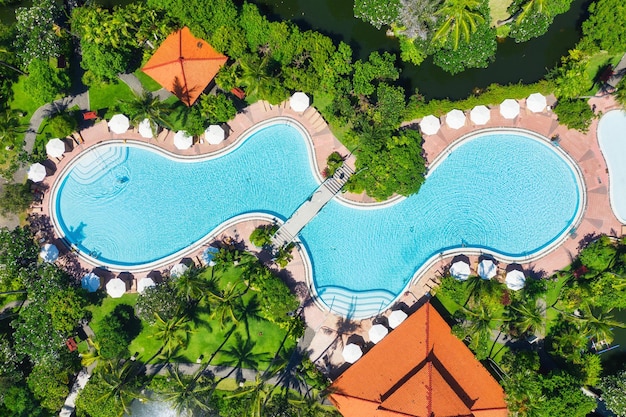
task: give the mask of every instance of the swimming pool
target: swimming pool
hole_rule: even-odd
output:
[[[418,194],[388,206],[365,209],[334,199],[303,230],[300,236],[312,267],[312,283],[321,303],[336,313],[357,318],[372,316],[389,305],[418,273],[441,254],[474,248],[499,255],[501,259],[526,261],[549,250],[568,234],[585,206],[582,182],[572,162],[559,150],[544,140],[516,131],[499,132],[488,131],[460,140],[431,165],[430,174]],[[257,129],[236,149],[220,157],[202,161],[179,160],[152,148],[113,144],[103,144],[79,156],[61,176],[53,191],[55,224],[64,236],[95,263],[128,270],[144,269],[167,258],[174,260],[226,221],[242,214],[263,212],[285,220],[310,196],[319,184],[309,143],[302,130],[281,123]]]
[[[74,161],[62,175],[53,195],[53,216],[61,234],[94,263],[114,268],[132,270],[145,269],[167,257],[174,259],[227,220],[246,213],[259,212],[285,219],[320,185],[312,170],[312,151],[299,128],[281,122],[258,129],[235,150],[217,158],[199,161],[175,159],[152,147],[137,147],[122,143],[100,145],[88,150]]]
[[[603,115],[599,122],[597,132],[599,144],[609,170],[609,182],[611,206],[615,215],[619,221],[626,224],[626,134],[626,112],[619,110],[611,111]]]
[[[451,251],[468,252],[472,247],[511,260],[528,260],[549,249],[568,233],[580,215],[583,204],[582,183],[572,164],[553,145],[525,134],[509,132],[479,134],[460,141],[434,168],[418,193],[391,206],[372,210],[358,210],[335,201],[327,205],[301,233],[311,258],[315,288],[321,301],[329,308],[344,315],[360,318],[374,315],[391,303],[404,289],[420,268],[443,253]]]

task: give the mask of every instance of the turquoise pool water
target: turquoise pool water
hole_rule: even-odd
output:
[[[300,234],[312,262],[314,284],[321,301],[334,311],[347,316],[364,317],[376,314],[402,292],[417,270],[429,260],[444,251],[467,247],[512,258],[524,259],[544,250],[568,232],[580,209],[582,196],[574,171],[552,145],[524,135],[509,133],[503,134],[490,133],[466,139],[433,169],[419,193],[391,206],[372,209],[360,209],[332,200]],[[56,217],[63,233],[85,254],[90,254],[100,262],[122,268],[139,266],[173,255],[200,240],[225,221],[240,214],[262,212],[286,219],[308,198],[318,185],[312,174],[308,148],[298,129],[280,124],[260,129],[234,151],[218,158],[201,162],[178,162],[150,149],[113,145],[104,145],[78,158],[59,185],[56,203]]]
[[[487,252],[517,258],[524,258],[543,250],[568,231],[578,212],[581,202],[581,193],[573,170],[551,145],[518,134],[489,134],[464,141],[436,167],[418,193],[390,207],[373,210],[356,210],[334,201],[327,205],[321,212],[301,233],[303,240],[310,250],[315,287],[322,301],[329,307],[342,314],[363,317],[374,315],[400,294],[419,267],[445,250],[468,248],[480,248]]]
[[[131,147],[120,144],[104,145],[87,152],[76,161],[59,186],[56,201],[56,218],[63,234],[84,253],[96,258],[97,262],[121,268],[132,267],[153,262],[176,253],[202,239],[208,233],[232,217],[251,212],[267,213],[285,219],[319,186],[311,172],[308,147],[297,129],[283,124],[268,126],[255,133],[236,150],[218,158],[201,162],[178,162],[150,149]]]
[[[626,137],[624,133],[626,130],[626,112],[619,110],[613,110],[603,115],[598,125],[597,132],[599,144],[608,167],[609,171],[609,180],[611,205],[614,213],[620,222],[625,223],[626,219],[626,177]]]

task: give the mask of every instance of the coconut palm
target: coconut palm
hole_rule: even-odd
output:
[[[452,34],[453,38],[453,47],[455,51],[458,47],[462,35],[464,41],[468,44],[471,34],[477,29],[478,25],[485,21],[484,17],[477,11],[481,4],[480,0],[445,0],[441,8],[434,14],[443,18],[442,24],[436,32],[431,41],[442,44],[446,42]]]
[[[228,374],[221,378],[218,383],[229,377],[234,373],[237,381],[243,381],[243,368],[252,369],[256,370],[260,361],[268,360],[267,359],[268,354],[264,352],[260,353],[254,353],[255,343],[249,338],[244,339],[239,333],[235,333],[235,343],[230,347],[221,352],[230,359],[224,360],[224,364],[234,367]]]
[[[86,367],[87,367],[94,363],[98,361],[102,358],[100,354],[100,345],[98,341],[95,341],[88,336],[87,341],[91,348],[88,352],[81,355],[81,364]]]
[[[10,64],[4,60],[0,60],[0,65],[1,65],[21,75],[27,75],[27,74],[18,68]],[[2,47],[0,47],[0,56],[11,53],[6,49],[7,48]]]
[[[466,286],[468,294],[468,298],[466,304],[470,301],[477,302],[484,297],[489,297],[495,295],[498,291],[500,286],[497,282],[489,279],[486,280],[477,275],[470,275],[464,284]]]
[[[105,394],[96,401],[100,401],[112,398],[117,405],[127,414],[130,414],[130,404],[135,399],[144,399],[145,397],[140,393],[141,385],[137,379],[137,371],[138,363],[131,361],[124,362],[106,362],[100,371],[101,380],[106,389]]]
[[[529,0],[521,9],[518,14],[516,20],[520,22],[529,17],[529,12],[533,11],[537,13],[546,13],[545,8],[547,4],[548,0]]]
[[[540,307],[535,299],[527,299],[521,303],[516,303],[510,306],[510,322],[520,334],[533,333],[536,331],[542,332],[545,327],[545,313],[544,309]]]
[[[574,316],[575,320],[579,321],[584,332],[588,334],[597,341],[603,341],[610,344],[614,338],[613,328],[617,327],[622,328],[626,327],[625,323],[615,320],[614,315],[611,314],[612,308],[606,309],[599,308],[594,311],[586,304],[582,316]]]
[[[245,288],[241,285],[230,283],[228,283],[223,290],[209,293],[208,296],[212,304],[212,317],[217,318],[221,326],[224,327],[228,322],[239,323],[239,318],[242,305],[241,297],[247,292],[247,288]]]
[[[9,146],[16,146],[19,142],[21,138],[21,135],[27,131],[27,126],[21,122],[20,117],[21,115],[19,111],[12,109],[7,109],[0,113],[0,146],[6,147]]]
[[[191,267],[173,281],[174,288],[178,296],[186,300],[188,303],[193,301],[198,302],[201,298],[205,296],[208,288],[208,282],[200,276],[201,270],[195,267]]]
[[[201,374],[199,378],[185,378],[179,370],[178,365],[173,368],[169,368],[169,375],[172,383],[166,385],[165,389],[159,392],[160,397],[165,401],[169,403],[179,416],[185,415],[190,416],[199,415],[198,411],[207,412],[212,411],[212,395],[215,385],[213,380]]]
[[[129,100],[120,100],[119,109],[129,117],[135,126],[136,126],[145,119],[148,119],[152,125],[162,126],[172,130],[171,124],[167,121],[167,117],[171,114],[172,110],[170,105],[160,100],[158,96],[154,95],[150,92],[144,91],[141,95],[135,94],[133,98]]]
[[[251,384],[239,389],[233,394],[225,396],[226,399],[241,397],[247,398],[249,415],[251,417],[261,417],[265,414],[263,412],[266,404],[276,392],[275,387],[267,382],[271,375],[265,375],[257,374],[255,379]]]
[[[156,323],[155,322],[156,330],[152,336],[163,343],[159,349],[146,363],[150,362],[165,351],[166,357],[170,357],[175,353],[177,349],[186,345],[187,341],[187,335],[189,331],[189,322],[187,317],[174,318],[165,322],[157,313],[155,313]]]

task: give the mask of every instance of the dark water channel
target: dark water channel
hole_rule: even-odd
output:
[[[404,64],[402,74],[404,86],[409,92],[416,88],[428,98],[448,98],[457,99],[466,97],[476,88],[483,88],[494,82],[502,84],[521,82],[528,83],[537,81],[544,77],[547,71],[555,66],[563,55],[576,44],[580,36],[579,28],[588,6],[590,0],[574,0],[569,11],[556,17],[548,33],[537,39],[519,44],[509,39],[499,44],[495,61],[487,69],[474,69],[452,76],[433,64],[430,58],[417,67],[411,64]],[[268,14],[276,19],[290,19],[303,28],[312,28],[351,45],[359,57],[366,58],[373,50],[398,52],[399,47],[397,41],[386,36],[384,28],[379,30],[368,24],[353,17],[353,0],[253,0]]]

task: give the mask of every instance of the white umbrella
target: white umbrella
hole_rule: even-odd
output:
[[[504,118],[509,119],[513,119],[518,116],[520,110],[520,106],[517,100],[511,99],[505,99],[500,105],[500,113]]]
[[[473,108],[470,113],[470,118],[473,123],[477,125],[483,125],[487,123],[490,119],[490,112],[489,108],[483,105],[478,105]]]
[[[46,170],[45,166],[40,163],[33,163],[29,168],[27,175],[29,180],[33,181],[34,182],[41,182],[46,176]]]
[[[543,112],[547,106],[547,102],[546,97],[539,93],[533,93],[527,98],[526,103],[527,107],[531,112],[538,113]]]
[[[205,139],[209,144],[216,145],[222,142],[225,137],[225,133],[222,127],[218,125],[211,125],[204,131]]]
[[[81,286],[89,292],[93,292],[97,291],[100,287],[101,282],[100,281],[100,277],[98,277],[95,273],[91,272],[82,277],[81,282]]]
[[[344,347],[343,352],[342,350],[342,355],[345,361],[349,363],[355,363],[363,354],[361,349],[357,344],[350,343]]]
[[[152,125],[152,124],[148,118],[146,118],[140,122],[138,126],[138,133],[144,138],[145,138],[149,139],[154,137],[154,131]]]
[[[188,267],[187,265],[180,263],[178,263],[171,268],[170,273],[170,277],[175,278],[176,278],[182,275],[187,271]]]
[[[183,130],[180,130],[175,134],[174,139],[174,144],[177,149],[183,150],[187,149],[192,146],[193,142],[193,137],[187,134],[187,132]]]
[[[54,158],[60,158],[64,154],[66,149],[65,144],[61,139],[57,138],[52,138],[46,145],[46,151],[48,155]]]
[[[156,285],[154,281],[150,278],[149,277],[145,277],[141,279],[140,279],[137,285],[137,289],[138,293],[143,294],[146,288],[153,287]]]
[[[420,128],[423,134],[429,135],[433,135],[437,133],[441,126],[440,119],[432,115],[428,115],[423,118],[419,123]]]
[[[388,330],[384,325],[380,324],[375,324],[370,328],[369,333],[368,331],[370,341],[375,344],[382,340],[388,333]]]
[[[478,273],[481,278],[485,279],[489,279],[494,277],[497,273],[497,268],[494,262],[490,259],[483,259],[478,266]]]
[[[461,110],[455,109],[446,114],[446,123],[450,128],[455,129],[459,129],[465,125],[466,118],[464,113]]]
[[[512,270],[507,273],[505,278],[505,282],[508,288],[515,291],[522,289],[525,285],[525,277],[523,272],[519,270]]]
[[[108,122],[109,129],[114,133],[119,134],[125,133],[130,127],[130,123],[129,118],[122,114],[115,114]]]
[[[219,249],[214,247],[209,246],[203,251],[202,255],[202,259],[204,263],[211,267],[215,265],[214,257],[219,251]]]
[[[464,261],[458,261],[452,264],[449,271],[451,276],[452,276],[458,280],[463,281],[467,280],[471,272],[470,269],[470,265]]]
[[[394,329],[400,325],[408,316],[404,311],[400,310],[393,310],[388,318],[389,326]]]
[[[296,92],[291,96],[290,101],[290,107],[296,112],[304,112],[310,105],[310,100],[308,96],[302,92]]]
[[[57,247],[53,244],[47,243],[42,247],[39,255],[45,263],[46,262],[51,263],[57,260],[59,255],[59,251]]]
[[[113,298],[120,298],[125,294],[126,290],[126,284],[119,278],[114,278],[109,281],[106,285],[106,290],[109,295]]]

